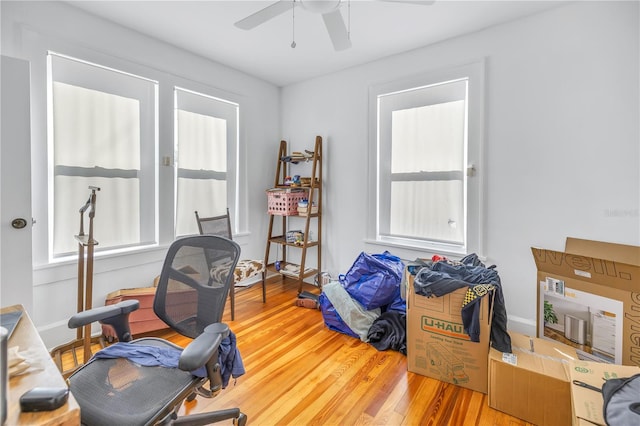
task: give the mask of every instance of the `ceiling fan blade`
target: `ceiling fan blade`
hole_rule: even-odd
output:
[[[333,11],[322,15],[326,28],[333,44],[335,50],[338,51],[344,50],[351,47],[351,43],[345,23],[339,8]]]
[[[248,30],[252,29],[265,22],[289,10],[295,6],[294,2],[290,0],[281,0],[256,12],[237,22],[233,25],[241,29]]]

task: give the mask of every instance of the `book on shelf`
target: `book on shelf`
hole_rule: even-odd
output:
[[[299,276],[300,272],[300,266],[298,265],[289,264],[279,271],[279,272],[284,275],[290,276],[296,278]],[[304,271],[305,275],[313,270],[313,268],[306,268],[305,267]]]

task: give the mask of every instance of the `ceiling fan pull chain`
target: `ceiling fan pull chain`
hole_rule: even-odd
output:
[[[292,11],[292,39],[291,48],[295,48],[296,47],[295,36],[295,1],[297,0],[293,0]]]

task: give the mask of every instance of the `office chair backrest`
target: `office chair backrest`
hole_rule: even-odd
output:
[[[205,234],[222,236],[229,239],[232,239],[232,234],[229,210],[227,207],[226,214],[212,217],[200,217],[196,210],[195,214],[200,234]]]
[[[233,281],[233,272],[240,255],[239,245],[227,238],[212,235],[188,236],[177,240],[168,249],[158,284],[154,301],[154,310],[157,316],[175,330],[188,337],[194,338],[201,334],[207,325],[221,321],[227,296]]]

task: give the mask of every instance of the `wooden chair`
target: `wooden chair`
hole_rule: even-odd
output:
[[[231,320],[235,320],[235,284],[243,280],[248,279],[261,274],[263,302],[266,302],[266,271],[263,260],[254,260],[240,259],[234,270],[234,278],[230,292],[231,310]],[[227,207],[226,214],[212,217],[200,217],[197,210],[195,214],[200,234],[207,234],[221,236],[232,240],[232,231],[230,217],[228,208]]]

